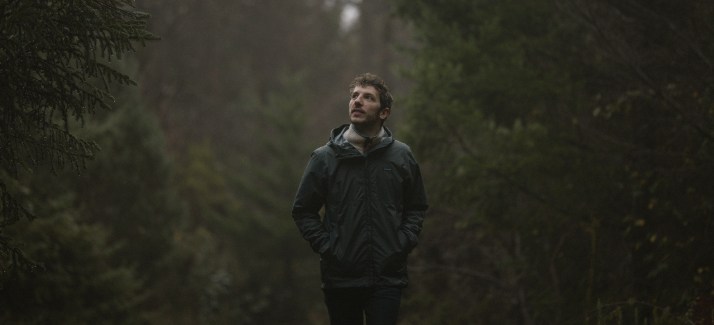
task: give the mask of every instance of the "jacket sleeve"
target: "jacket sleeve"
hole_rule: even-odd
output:
[[[329,233],[325,230],[320,217],[319,212],[325,202],[327,190],[327,186],[325,168],[325,162],[317,152],[312,153],[311,157],[298,188],[292,210],[292,216],[304,239],[308,241],[312,249],[317,253],[321,254],[329,249]]]
[[[428,207],[428,203],[422,177],[419,166],[410,151],[405,168],[408,173],[407,181],[403,185],[404,197],[403,217],[401,225],[401,229],[407,236],[410,245],[407,249],[407,253],[411,252],[417,245],[418,241],[418,236],[421,232],[422,226]]]

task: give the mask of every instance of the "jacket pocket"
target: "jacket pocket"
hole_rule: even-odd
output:
[[[399,229],[398,232],[398,238],[400,246],[400,252],[404,254],[404,255],[408,255],[411,251],[412,249],[412,245],[408,235],[403,229]]]
[[[379,271],[379,275],[383,277],[400,277],[406,275],[407,271],[407,267],[406,265],[407,259],[407,255],[403,252],[394,252],[394,253],[386,257],[383,262],[380,266]]]

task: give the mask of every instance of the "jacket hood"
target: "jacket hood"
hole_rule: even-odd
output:
[[[327,144],[337,151],[337,158],[343,159],[357,157],[363,157],[363,155],[343,136],[345,131],[350,127],[350,124],[345,124],[332,130],[330,138]],[[384,132],[380,142],[375,145],[368,151],[367,155],[380,150],[390,145],[394,142],[391,131],[385,126],[383,126]]]

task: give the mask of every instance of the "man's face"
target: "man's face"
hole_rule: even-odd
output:
[[[389,108],[380,109],[379,93],[374,87],[370,86],[362,87],[357,85],[351,93],[351,99],[349,105],[349,110],[350,122],[353,124],[370,128],[381,124],[381,120],[386,118],[389,114]]]

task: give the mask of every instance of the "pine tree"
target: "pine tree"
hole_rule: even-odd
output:
[[[1,0],[0,5],[0,194],[2,201],[0,208],[0,271],[7,267],[32,267],[37,265],[25,257],[20,249],[1,231],[23,219],[33,220],[35,214],[32,208],[23,205],[17,194],[20,185],[17,181],[19,172],[24,169],[32,172],[32,166],[47,165],[55,172],[66,167],[79,172],[86,159],[91,159],[99,148],[93,141],[76,137],[70,130],[72,124],[83,124],[86,115],[95,113],[97,108],[110,108],[107,99],[112,99],[109,88],[111,82],[127,85],[135,84],[128,76],[108,65],[112,58],[121,59],[123,53],[133,51],[135,43],[145,44],[159,38],[144,30],[149,14],[131,11],[132,2],[127,0],[42,1],[36,0]]]
[[[306,141],[307,121],[306,108],[307,92],[304,75],[298,74],[282,78],[282,91],[268,94],[266,102],[255,101],[254,113],[257,119],[256,140],[260,145],[260,157],[254,158],[243,152],[237,152],[233,158],[237,166],[229,177],[246,206],[245,210],[266,232],[261,244],[250,253],[259,256],[268,256],[266,265],[253,271],[255,279],[264,286],[260,290],[271,289],[267,298],[271,302],[270,313],[257,316],[261,323],[283,323],[300,324],[307,323],[306,315],[320,302],[319,287],[319,276],[316,272],[317,257],[299,235],[292,219],[286,217],[286,211],[290,211],[295,195],[295,191],[304,171],[305,162],[311,151],[323,144]]]
[[[61,173],[55,177],[40,177],[49,174],[49,166],[38,166],[34,171],[39,177],[23,178],[23,204],[32,205],[40,217],[32,222],[23,222],[7,228],[7,235],[26,244],[21,247],[24,253],[42,262],[45,271],[21,272],[17,269],[0,274],[0,323],[42,324],[51,319],[55,323],[90,324],[138,324],[161,321],[156,319],[157,312],[171,303],[166,297],[173,293],[158,285],[167,275],[182,271],[179,265],[166,265],[167,257],[174,249],[173,235],[184,213],[172,182],[173,164],[166,153],[162,134],[154,115],[139,102],[138,88],[116,87],[111,89],[116,99],[111,111],[102,110],[87,120],[84,126],[70,129],[77,137],[94,139],[103,149],[80,175]],[[123,71],[129,71],[125,60],[115,65]]]
[[[47,201],[41,208],[42,217],[31,223],[21,223],[10,228],[14,238],[30,243],[22,248],[24,252],[42,261],[45,270],[36,272],[21,272],[18,268],[0,274],[0,324],[146,324],[146,314],[139,308],[146,297],[146,291],[141,288],[146,284],[131,266],[116,266],[113,261],[121,244],[111,242],[110,230],[100,224],[90,225],[80,220],[90,211],[73,208],[74,192],[54,193],[34,193]],[[59,182],[49,187],[61,186]]]

